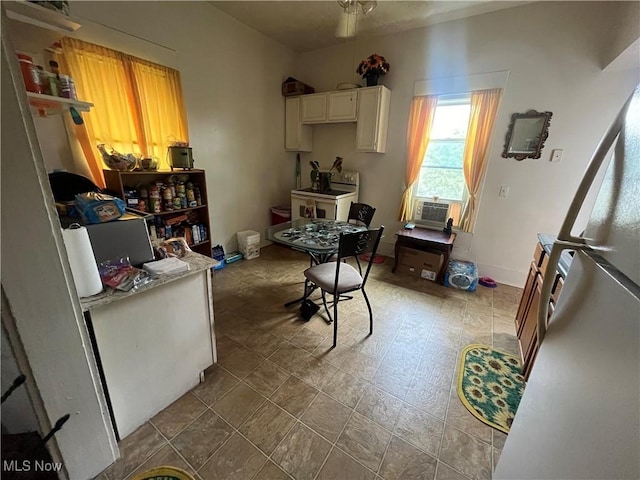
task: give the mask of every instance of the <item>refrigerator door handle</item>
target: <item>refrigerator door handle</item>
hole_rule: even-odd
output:
[[[585,199],[596,176],[616,139],[621,131],[627,112],[633,96],[632,94],[625,103],[621,110],[599,143],[589,163],[572,201],[557,237],[560,240],[571,242],[578,244],[586,244],[586,239],[571,235],[576,219],[581,209]]]
[[[586,238],[571,235],[571,232],[586,197],[595,178],[612,146],[620,134],[633,94],[632,94],[626,102],[599,143],[589,163],[572,201],[559,232],[550,252],[548,265],[544,275],[538,311],[537,328],[537,341],[540,346],[546,332],[548,312],[548,307],[557,267],[562,250],[569,249],[578,251],[585,250],[590,250]]]

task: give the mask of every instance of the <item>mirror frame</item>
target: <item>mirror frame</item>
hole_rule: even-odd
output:
[[[545,142],[548,137],[548,132],[552,114],[552,112],[539,112],[535,110],[529,110],[525,113],[516,113],[512,114],[510,124],[506,136],[505,143],[502,155],[503,158],[514,158],[519,161],[529,158],[537,159],[541,157],[541,152]],[[513,134],[517,120],[522,119],[530,119],[533,118],[544,118],[544,122],[539,135],[540,139],[535,149],[528,153],[515,153],[509,152],[513,138]]]

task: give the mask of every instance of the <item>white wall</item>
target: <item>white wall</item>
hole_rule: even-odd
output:
[[[511,73],[504,93],[489,154],[489,164],[474,234],[468,252],[460,253],[478,262],[480,275],[488,275],[501,282],[521,286],[524,282],[538,232],[557,233],[579,180],[600,138],[638,81],[638,71],[601,72],[601,59],[607,40],[600,40],[604,30],[623,22],[629,29],[628,18],[638,18],[638,2],[540,2],[384,37],[356,37],[355,43],[300,55],[296,77],[320,91],[334,90],[337,83],[359,81],[354,71],[359,60],[374,52],[384,55],[391,66],[390,73],[380,80],[392,90],[387,154],[354,153],[355,129],[353,125],[324,125],[314,128],[314,151],[303,155],[303,180],[308,179],[308,160],[312,159],[328,166],[336,154],[344,157],[344,168],[360,170],[361,176],[361,200],[377,207],[375,222],[384,224],[390,233],[401,226],[396,218],[404,182],[407,120],[414,82],[421,79],[507,70]],[[540,159],[521,161],[500,158],[510,114],[530,109],[553,112],[549,135]],[[551,149],[564,149],[561,163],[549,163]],[[390,234],[383,239],[383,249],[388,252],[396,238]],[[511,187],[508,199],[497,197],[501,184]],[[635,22],[636,38],[639,25]]]
[[[76,37],[180,69],[196,168],[206,169],[212,239],[214,244],[221,243],[227,252],[237,248],[235,235],[238,231],[250,229],[262,232],[270,222],[270,206],[288,203],[289,192],[294,185],[294,163],[284,151],[284,105],[281,93],[281,82],[292,73],[294,58],[293,52],[236,21],[206,2],[94,2],[74,1],[71,6],[72,14],[80,19],[82,26],[76,33]],[[63,151],[60,129],[47,125],[47,130],[37,122],[40,140],[51,148],[42,148],[49,152]],[[58,157],[53,153],[45,153],[48,169],[54,168]]]

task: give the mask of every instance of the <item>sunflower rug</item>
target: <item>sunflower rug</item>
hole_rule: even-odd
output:
[[[524,390],[525,382],[521,372],[518,358],[485,345],[474,344],[468,346],[462,351],[461,356],[457,389],[459,397],[466,408],[477,418],[488,425],[505,433],[509,431]]]

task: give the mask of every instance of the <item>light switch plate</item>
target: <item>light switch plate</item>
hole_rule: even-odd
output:
[[[560,162],[561,158],[562,158],[563,150],[561,149],[553,149],[552,152],[550,160],[552,162]]]
[[[499,196],[505,198],[508,196],[510,187],[508,186],[501,186],[499,192]]]

